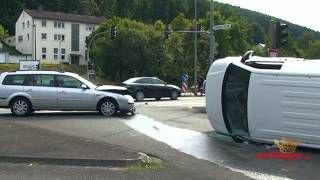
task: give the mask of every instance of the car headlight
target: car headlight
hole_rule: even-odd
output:
[[[124,95],[124,96],[128,101],[129,104],[133,104],[134,102],[134,100],[132,96],[128,95]]]

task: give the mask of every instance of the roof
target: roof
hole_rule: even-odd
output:
[[[2,50],[1,48],[0,51],[1,52],[7,52],[11,55],[21,56],[25,56],[27,54],[22,54],[22,53],[15,49],[15,47],[10,46],[5,43],[4,41],[0,41],[0,42],[3,46]]]
[[[73,22],[85,23],[92,24],[99,24],[106,20],[105,19],[104,17],[99,17],[83,15],[73,14],[57,12],[53,12],[38,10],[31,10],[25,9],[24,11],[28,14],[34,18],[41,19],[57,20]]]

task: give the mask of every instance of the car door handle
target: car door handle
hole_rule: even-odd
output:
[[[28,92],[32,92],[34,90],[30,89],[25,90]]]
[[[64,91],[59,91],[59,93],[63,94],[67,93]]]

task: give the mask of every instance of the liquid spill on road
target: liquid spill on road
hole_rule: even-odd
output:
[[[193,156],[199,159],[203,159],[212,162],[229,169],[235,172],[241,173],[251,178],[262,180],[268,179],[281,179],[281,180],[289,178],[265,174],[251,171],[243,170],[229,166],[224,163],[224,159],[228,157],[228,153],[224,157],[220,155],[223,154],[224,148],[218,149],[213,145],[212,138],[205,134],[190,130],[178,128],[166,125],[160,122],[154,120],[144,115],[137,115],[123,122],[131,128],[156,140],[164,143],[180,151]]]

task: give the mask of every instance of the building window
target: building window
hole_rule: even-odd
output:
[[[43,40],[47,40],[47,34],[45,33],[41,33],[41,39]]]
[[[46,20],[43,20],[41,21],[42,27],[47,27],[47,21]]]
[[[27,20],[27,28],[29,28],[30,24],[29,20],[28,22]]]
[[[47,49],[46,48],[42,48],[42,59],[46,59],[47,55]]]
[[[28,32],[27,37],[28,42],[30,39],[30,34]]]
[[[58,58],[58,48],[54,48],[54,59],[57,60]]]
[[[79,41],[80,43],[80,37],[79,24],[72,24],[71,27],[71,51],[79,51],[79,45],[80,47]]]
[[[95,30],[95,26],[93,25],[88,25],[87,23],[86,27],[86,31],[94,31]]]
[[[54,40],[57,41],[64,41],[65,39],[65,35],[61,34],[54,34]]]
[[[23,36],[18,36],[18,42],[23,42]]]
[[[25,22],[22,23],[22,28],[25,29]]]
[[[64,60],[65,60],[65,54],[66,52],[64,48],[62,48],[61,51],[61,59]]]
[[[62,21],[55,21],[54,24],[54,28],[63,29],[64,29],[64,22]]]

